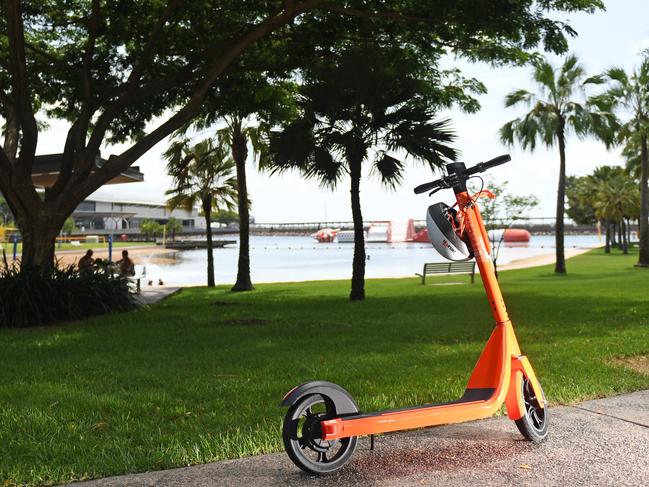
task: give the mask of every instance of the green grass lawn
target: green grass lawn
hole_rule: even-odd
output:
[[[349,389],[364,411],[458,398],[493,324],[479,279],[477,285],[422,286],[414,279],[368,280],[366,302],[347,302],[348,281],[259,285],[255,293],[231,294],[225,286],[211,291],[196,287],[146,310],[48,328],[25,330],[0,330],[0,480],[11,483],[46,484],[124,473],[180,466],[281,450],[280,426],[284,411],[277,405],[284,393],[299,383],[314,379],[331,380]],[[649,387],[648,377],[610,365],[610,358],[649,353],[649,269],[634,269],[635,256],[607,255],[597,251],[568,261],[569,276],[555,277],[550,266],[501,273],[504,294],[524,352],[529,356],[553,405]],[[469,281],[466,276],[439,278],[430,282]]]

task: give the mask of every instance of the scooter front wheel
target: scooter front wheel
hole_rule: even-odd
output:
[[[289,408],[283,423],[283,440],[286,452],[295,465],[304,471],[314,474],[325,474],[334,472],[343,467],[350,459],[357,445],[357,437],[344,438],[339,440],[326,441],[321,439],[320,421],[336,417],[333,403],[321,394],[312,394],[302,398]]]
[[[535,396],[533,387],[529,379],[524,378],[522,382],[522,396],[524,401],[525,413],[521,419],[515,421],[520,433],[528,440],[534,442],[541,442],[547,437],[549,424],[548,417],[547,404],[542,390],[541,390],[543,397],[539,398]],[[544,407],[538,407],[542,401]]]

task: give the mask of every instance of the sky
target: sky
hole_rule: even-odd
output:
[[[489,175],[497,182],[509,181],[508,193],[524,195],[534,194],[540,199],[540,205],[529,213],[532,217],[551,217],[555,214],[559,159],[557,149],[546,149],[540,146],[532,153],[522,151],[519,147],[508,148],[500,144],[497,130],[506,122],[524,113],[522,108],[504,109],[504,97],[514,89],[523,88],[533,90],[530,67],[495,67],[450,58],[445,63],[460,68],[466,76],[477,78],[487,86],[488,93],[479,97],[482,108],[478,113],[468,115],[456,110],[440,114],[440,118],[449,116],[457,136],[455,146],[461,153],[460,159],[470,165],[509,152],[513,161],[492,170]],[[639,53],[649,45],[649,0],[606,0],[607,11],[591,14],[559,15],[559,19],[567,21],[580,35],[570,41],[570,51],[578,55],[589,75],[597,74],[614,65],[629,70],[639,63]],[[337,190],[321,189],[316,181],[305,181],[296,173],[274,176],[258,172],[252,164],[248,164],[248,185],[252,206],[251,213],[257,222],[352,221],[348,181],[342,181]],[[404,221],[409,218],[423,219],[428,204],[441,200],[449,202],[454,199],[450,190],[435,194],[435,200],[413,194],[412,187],[435,178],[428,167],[411,162],[406,170],[403,185],[395,190],[385,189],[375,177],[365,171],[361,187],[361,200],[364,220],[387,220]],[[163,202],[171,181],[165,173],[165,164],[161,156],[168,144],[164,139],[135,163],[144,174],[145,182],[107,186],[98,190],[92,197],[107,199]],[[601,164],[621,164],[619,150],[607,151],[601,142],[591,139],[580,140],[571,136],[567,141],[567,174],[572,175],[585,175]],[[37,154],[62,152],[68,125],[60,121],[50,121],[50,128],[40,136]],[[107,146],[102,148],[102,156],[120,152],[127,146]],[[561,60],[557,56],[548,56],[557,65]]]

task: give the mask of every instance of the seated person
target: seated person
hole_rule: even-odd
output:
[[[135,266],[133,261],[129,258],[127,250],[122,250],[122,259],[117,262],[118,267],[119,265],[120,274],[123,276],[135,276]]]
[[[93,258],[92,259],[93,254],[93,250],[88,249],[86,253],[78,262],[78,268],[80,274],[85,275],[92,274],[95,262]]]

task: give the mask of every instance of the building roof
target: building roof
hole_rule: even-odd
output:
[[[62,160],[63,154],[36,155],[32,169],[32,180],[34,185],[46,188],[54,185],[59,174]],[[140,171],[138,166],[132,166],[105,184],[116,184],[136,182],[140,182],[144,180],[144,175]],[[95,159],[95,168],[100,168],[108,161],[98,156]]]

